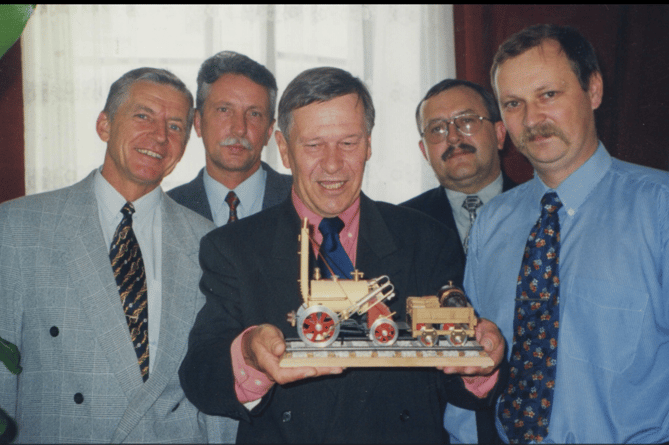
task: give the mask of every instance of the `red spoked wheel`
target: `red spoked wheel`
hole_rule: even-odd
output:
[[[391,319],[380,317],[371,325],[369,336],[374,344],[380,346],[389,346],[394,344],[398,337],[399,332],[397,324]]]
[[[298,324],[297,322],[298,335],[303,342],[308,345],[320,347],[325,347],[333,343],[338,337],[340,328],[339,321],[337,314],[325,306],[317,305],[306,309],[298,311]]]

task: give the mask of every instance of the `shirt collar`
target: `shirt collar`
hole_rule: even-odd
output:
[[[484,204],[488,202],[496,196],[502,193],[503,187],[503,180],[501,171],[497,178],[492,182],[476,193],[468,194],[453,190],[443,187],[451,204],[452,208],[458,208],[462,206],[462,204],[467,196],[478,196],[482,203]]]
[[[611,157],[600,141],[594,154],[581,166],[561,183],[555,190],[563,204],[563,207],[570,216],[574,215],[590,193],[601,180],[609,169],[612,163]],[[543,183],[535,172],[534,183],[535,183],[531,190],[537,203],[539,202],[545,193],[551,189]]]
[[[122,218],[120,211],[127,201],[102,175],[101,168],[96,171],[94,178],[94,189],[95,195],[102,213],[104,220],[112,223]],[[159,204],[162,198],[161,187],[159,186],[147,194],[132,202],[135,212],[133,215],[133,221],[141,221],[151,216]]]
[[[355,231],[357,234],[357,227],[359,226],[360,206],[360,196],[354,201],[350,207],[337,216],[345,223],[342,233],[346,232]],[[297,195],[294,188],[292,188],[291,195],[291,199],[300,219],[308,218],[309,224],[317,228],[322,220],[324,218],[310,210]],[[320,242],[322,239],[322,235],[319,230],[315,229],[314,232],[314,238]]]
[[[239,207],[238,211],[242,214],[246,214],[246,210],[250,209],[254,203],[262,194],[258,192],[264,189],[267,173],[261,166],[254,173],[235,188],[234,191],[240,201]],[[233,190],[226,187],[222,184],[211,177],[205,167],[203,177],[205,189],[207,196],[220,197],[224,198],[229,192]],[[225,204],[227,209],[227,205],[222,198],[216,205],[221,206]]]

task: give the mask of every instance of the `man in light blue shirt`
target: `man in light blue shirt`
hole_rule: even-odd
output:
[[[261,154],[273,132],[277,90],[275,78],[267,68],[244,55],[231,51],[222,51],[203,62],[197,78],[198,87],[194,125],[197,135],[202,138],[205,149],[205,166],[193,181],[170,190],[167,194],[179,203],[213,221],[217,227],[253,214],[279,203],[288,197],[292,183],[291,176],[278,173],[261,160]]]
[[[506,441],[570,443],[656,443],[669,441],[669,371],[669,282],[669,260],[666,255],[669,242],[669,174],[612,159],[596,136],[594,111],[602,101],[603,82],[593,48],[574,28],[540,24],[526,29],[508,39],[497,52],[490,75],[506,127],[514,143],[535,167],[535,178],[492,200],[483,208],[472,229],[464,287],[480,315],[498,324],[508,343],[509,356],[513,348],[515,303],[521,260],[531,228],[540,216],[542,195],[555,191],[563,205],[558,211],[560,235],[559,268],[559,323],[556,370],[547,435],[523,432],[524,421],[532,422],[531,413],[526,411],[512,424],[503,420],[508,415],[498,402],[497,428]],[[513,369],[508,391],[522,390],[523,369]]]

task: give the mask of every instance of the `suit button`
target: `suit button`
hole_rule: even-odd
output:
[[[292,415],[291,411],[286,411],[282,413],[282,420],[284,423],[287,422],[291,421]]]
[[[74,396],[74,401],[76,404],[80,404],[83,403],[84,399],[83,395],[80,393],[76,393]]]
[[[410,412],[407,410],[403,410],[399,417],[400,417],[401,421],[404,422],[408,421],[410,418]]]
[[[49,332],[52,337],[57,337],[59,334],[59,330],[56,326],[52,326],[54,327],[51,327]]]

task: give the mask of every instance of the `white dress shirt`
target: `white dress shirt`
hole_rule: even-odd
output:
[[[163,196],[162,189],[158,187],[132,203],[135,209],[133,216],[133,229],[140,247],[144,264],[147,281],[147,290],[149,321],[149,376],[155,363],[156,354],[159,335],[162,301],[162,275],[161,271],[162,249],[162,232],[161,203]],[[109,250],[115,231],[123,217],[121,210],[127,201],[102,175],[100,169],[95,173],[94,184],[95,196],[98,204],[99,216],[105,244]],[[121,301],[119,295],[119,306]]]
[[[259,166],[258,170],[233,190],[241,202],[237,207],[237,215],[239,219],[252,215],[262,210],[262,205],[265,192],[265,186],[267,174],[263,168]],[[203,180],[205,190],[212,213],[213,221],[217,227],[227,224],[230,210],[229,206],[224,199],[231,190],[211,177],[205,167]]]

